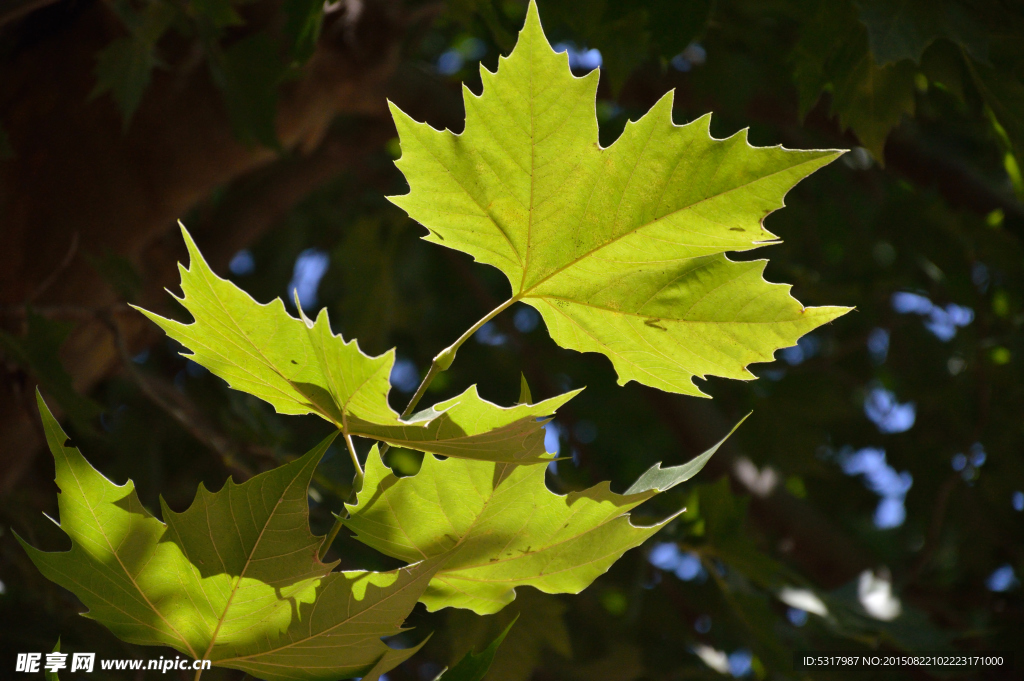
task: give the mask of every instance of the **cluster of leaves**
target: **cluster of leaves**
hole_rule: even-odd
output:
[[[220,90],[235,133],[242,142],[277,148],[276,109],[279,85],[313,56],[320,33],[324,14],[324,3],[310,0],[287,0],[280,5],[284,21],[266,27],[250,26],[240,39],[233,34],[246,25],[244,0],[194,0],[184,3],[165,0],[118,0],[110,4],[128,34],[115,39],[97,54],[95,97],[108,93],[117,102],[126,129],[151,82],[154,70],[169,67],[161,55],[161,41],[173,32],[179,41],[193,43],[202,54],[211,78]]]
[[[993,131],[1004,147],[1007,168],[1019,192],[1024,192],[1019,173],[1024,161],[1024,83],[1020,75],[1024,59],[1019,39],[1024,19],[1012,5],[992,0],[792,0],[770,4],[735,1],[675,3],[668,0],[644,0],[628,3],[584,3],[577,0],[550,0],[546,9],[577,41],[601,51],[614,93],[618,93],[641,64],[652,58],[666,62],[706,36],[710,26],[747,18],[763,27],[785,22],[796,39],[788,48],[787,61],[791,82],[797,89],[801,116],[806,116],[827,93],[830,112],[883,164],[886,139],[905,117],[914,117],[918,94],[930,85],[946,90],[965,103],[980,104],[990,117]],[[486,25],[498,45],[507,45],[511,36],[501,20],[509,21],[499,7],[515,7],[492,0],[451,0],[452,15],[465,26]]]
[[[674,124],[668,95],[608,148],[600,147],[595,112],[597,73],[576,79],[565,56],[552,51],[532,3],[516,47],[493,74],[483,69],[484,93],[465,92],[466,130],[460,135],[431,129],[393,107],[403,153],[398,163],[412,191],[391,199],[430,231],[427,240],[465,252],[506,274],[513,294],[436,357],[419,390],[401,416],[387,403],[395,351],[374,357],[332,331],[326,309],[310,320],[295,297],[298,317],[291,316],[280,299],[264,305],[212,271],[187,231],[190,266],[181,268],[182,305],[194,319],[189,325],[142,311],[189,351],[187,358],[283,414],[319,416],[334,432],[302,457],[212,494],[201,486],[191,506],[180,514],[161,501],[162,523],[142,505],[131,482],[117,487],[88,464],[39,399],[47,440],[56,463],[62,529],[73,540],[70,552],[46,553],[21,542],[45,576],[72,591],[89,607],[89,615],[128,643],[170,646],[185,654],[267,679],[377,678],[419,650],[389,648],[381,638],[396,635],[417,601],[432,611],[452,607],[487,614],[501,611],[524,585],[549,593],[577,593],[680,513],[648,526],[634,526],[629,511],[697,474],[721,443],[683,466],[650,468],[623,494],[613,493],[608,482],[566,495],[554,494],[544,482],[552,458],[543,447],[547,418],[580,391],[533,403],[524,381],[519,404],[505,408],[482,399],[475,388],[412,413],[433,379],[450,367],[460,346],[489,320],[519,301],[539,311],[555,343],[572,350],[601,353],[610,359],[622,384],[633,381],[670,392],[702,396],[693,377],[753,378],[746,365],[771,359],[773,352],[848,311],[843,307],[802,307],[784,287],[763,280],[764,261],[731,261],[724,252],[749,250],[776,240],[761,224],[795,184],[839,153],[751,147],[744,134],[714,140],[706,116],[682,127]],[[344,441],[356,470],[355,497],[325,539],[311,534],[307,491],[316,468],[336,440]],[[407,565],[391,571],[332,571],[337,564],[321,562],[342,525],[360,542]],[[418,473],[403,477],[387,467],[376,443],[360,463],[353,436],[424,453]],[[494,654],[494,644],[449,673],[478,679]]]
[[[793,0],[772,6],[772,11],[797,24],[798,36],[789,56],[792,82],[798,90],[800,111],[805,116],[828,92],[830,112],[882,163],[886,138],[905,116],[915,115],[917,93],[930,84],[946,89],[964,102],[980,100],[1005,151],[1005,164],[1018,192],[1024,193],[1020,170],[1024,165],[1024,84],[1019,75],[1024,59],[1017,40],[1023,21],[1017,12],[995,1],[863,0]],[[288,0],[282,4],[283,19],[271,27],[249,27],[240,40],[233,37],[246,22],[243,3],[226,0],[180,3],[163,0],[121,1],[111,4],[128,34],[111,42],[97,56],[95,96],[109,92],[118,104],[127,127],[157,68],[167,67],[160,54],[160,41],[171,31],[200,46],[212,78],[221,91],[237,136],[246,143],[278,147],[274,126],[278,86],[314,54],[324,17],[324,4],[307,0]],[[716,3],[706,0],[680,4],[666,0],[617,3],[552,0],[546,8],[549,19],[604,55],[611,91],[619,93],[635,70],[653,56],[666,62],[703,36],[715,16],[746,9],[743,3]],[[481,22],[501,48],[509,51],[515,42],[508,23],[520,19],[521,6],[487,0],[449,0],[450,17],[472,28]]]

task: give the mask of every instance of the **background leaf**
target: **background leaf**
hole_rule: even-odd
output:
[[[518,614],[495,639],[478,653],[471,650],[453,667],[439,675],[434,681],[482,681],[492,665],[495,654],[516,621]]]
[[[76,391],[72,383],[72,379],[60,362],[59,351],[74,327],[70,324],[49,319],[28,308],[26,312],[27,332],[22,338],[0,331],[0,347],[9,358],[30,370],[46,391],[60,404],[79,431],[89,433],[94,431],[93,421],[102,411],[100,405]]]

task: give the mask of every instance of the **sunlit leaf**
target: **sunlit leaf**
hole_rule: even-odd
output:
[[[387,555],[412,563],[443,555],[450,556],[421,599],[430,610],[456,606],[484,614],[496,612],[515,599],[515,587],[528,585],[548,593],[578,593],[609,568],[625,551],[639,545],[669,521],[646,527],[635,527],[627,512],[658,493],[657,484],[666,489],[695,475],[721,443],[679,470],[654,467],[625,496],[611,492],[608,481],[561,497],[545,487],[545,466],[520,466],[426,456],[417,475],[399,478],[387,468],[374,448],[368,458],[364,485],[345,522],[359,540]]]
[[[69,552],[43,552],[18,539],[43,575],[73,592],[89,609],[88,615],[128,643],[169,646],[195,659],[210,659],[217,666],[243,670],[261,679],[331,680],[363,675],[383,662],[394,667],[416,650],[391,650],[380,638],[396,634],[436,568],[436,561],[426,561],[395,572],[330,572],[335,564],[323,564],[317,556],[322,539],[311,534],[308,524],[307,490],[313,471],[333,439],[333,435],[299,459],[238,485],[230,480],[219,492],[211,493],[201,486],[191,507],[179,514],[162,505],[165,525],[141,505],[131,481],[118,487],[94,469],[69,441],[39,397],[40,412],[56,467],[61,527],[72,541]]]
[[[190,268],[181,267],[183,304],[195,318],[194,324],[184,324],[141,310],[171,336],[193,352],[188,356],[236,388],[266,400],[281,414],[317,414],[349,434],[382,440],[394,445],[449,456],[521,463],[540,460],[544,453],[544,419],[580,391],[575,391],[534,404],[503,408],[481,399],[474,385],[461,394],[402,420],[388,404],[389,378],[395,359],[394,350],[373,358],[363,353],[357,344],[332,333],[326,308],[314,320],[289,316],[280,298],[262,306],[232,283],[213,274],[193,240],[183,228],[190,257]]]
[[[803,334],[848,311],[838,307],[803,308],[789,293],[788,286],[769,284],[762,277],[766,261],[732,262],[723,253],[753,249],[776,238],[762,227],[762,219],[783,205],[783,196],[797,181],[839,156],[837,151],[797,151],[749,146],[744,131],[722,141],[710,137],[708,115],[680,128],[672,122],[672,95],[666,95],[641,120],[629,124],[612,147],[600,148],[595,107],[598,72],[576,79],[569,71],[566,56],[551,50],[533,2],[513,54],[500,60],[496,74],[482,68],[483,92],[479,97],[465,89],[466,125],[460,136],[416,122],[392,104],[403,152],[397,164],[409,181],[411,192],[391,199],[430,230],[426,240],[464,251],[502,271],[509,278],[513,297],[540,310],[553,338],[564,347],[609,356],[623,383],[634,380],[666,391],[702,395],[691,379],[711,375],[742,379],[753,378],[746,365],[771,360],[775,349],[792,345]]]

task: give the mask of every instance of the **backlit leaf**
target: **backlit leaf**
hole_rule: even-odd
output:
[[[94,469],[73,446],[39,397],[39,404],[48,443],[55,460],[59,497],[60,525],[73,543],[67,552],[43,552],[18,539],[44,576],[72,591],[89,609],[88,615],[128,643],[169,646],[195,659],[211,659],[214,665],[243,670],[264,680],[301,679],[329,681],[367,674],[372,668],[397,664],[416,651],[389,649],[380,639],[397,633],[438,564],[430,560],[392,573],[336,572],[316,557],[323,538],[311,535],[308,524],[307,488],[314,470],[333,439],[333,435],[299,459],[237,485],[229,479],[222,491],[211,493],[201,486],[191,508],[178,514],[163,505],[164,524],[140,504],[131,481],[118,487]]]
[[[431,231],[425,239],[465,252],[501,270],[509,279],[513,296],[540,311],[554,340],[566,348],[606,354],[613,362],[622,384],[634,380],[666,391],[702,395],[691,379],[711,375],[742,379],[753,378],[746,365],[771,360],[776,349],[794,344],[800,336],[848,311],[838,307],[803,308],[789,293],[788,286],[769,284],[762,277],[765,261],[732,262],[723,253],[749,250],[776,239],[760,224],[767,215],[782,206],[785,193],[799,180],[839,156],[837,151],[799,151],[750,147],[744,131],[722,141],[709,136],[709,115],[684,126],[673,125],[671,94],[665,96],[641,120],[629,124],[613,146],[600,148],[595,110],[597,71],[576,79],[569,70],[566,55],[554,53],[544,34],[533,2],[513,54],[500,59],[496,74],[482,68],[483,94],[478,96],[465,89],[466,125],[460,136],[418,123],[392,105],[404,155],[396,162],[410,183],[411,193],[390,199]]]
[[[540,460],[544,455],[544,420],[579,391],[575,391],[534,404],[503,408],[481,399],[474,385],[460,395],[411,416],[404,422],[388,404],[389,378],[395,358],[393,350],[374,358],[362,353],[357,344],[332,333],[326,308],[314,320],[289,316],[280,298],[262,306],[232,283],[213,274],[189,234],[182,229],[190,255],[190,268],[181,267],[183,304],[195,318],[194,324],[184,324],[141,310],[171,336],[192,351],[191,358],[228,382],[230,386],[266,400],[281,414],[317,414],[348,434],[383,440],[393,445],[450,456],[520,463]]]
[[[659,530],[668,520],[650,527],[635,527],[627,512],[658,493],[657,485],[667,488],[693,476],[722,443],[695,459],[687,470],[652,468],[625,496],[611,492],[608,482],[563,496],[552,493],[545,485],[545,465],[515,466],[479,461],[449,459],[442,461],[427,455],[417,475],[399,478],[386,468],[375,447],[368,457],[364,485],[345,522],[358,540],[388,555],[412,563],[443,555],[450,556],[421,599],[430,610],[456,606],[484,614],[495,613],[514,599],[516,586],[528,585],[548,593],[578,593],[609,568],[626,550],[635,547]]]

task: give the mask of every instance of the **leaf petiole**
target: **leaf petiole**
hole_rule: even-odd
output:
[[[514,296],[487,314],[468,329],[452,344],[436,355],[432,362],[430,367],[407,406],[400,416],[403,420],[410,416],[437,375],[447,370],[453,362],[459,348],[479,329],[518,300],[518,297]],[[387,443],[383,443],[380,449],[380,456],[384,455],[391,446]]]
[[[351,436],[348,432],[344,432],[344,437],[348,450],[356,471],[356,473],[350,497],[350,502],[354,502],[356,495],[362,487],[364,476],[364,472],[357,455]],[[335,516],[335,521],[320,547],[318,555],[319,560],[323,561],[330,547],[337,536],[344,522],[344,513],[340,513]]]
[[[453,343],[435,356],[430,367],[401,416],[402,420],[409,417],[437,375],[448,369],[451,365],[459,348],[480,328],[518,300],[518,297],[512,297],[487,314],[468,329]],[[340,513],[325,538],[319,552],[321,562],[344,524],[344,514]],[[356,478],[353,489],[353,498],[362,485],[363,473],[350,436],[346,431],[345,437],[349,452],[356,470]],[[391,446],[385,441],[380,448],[380,455],[382,458]]]

